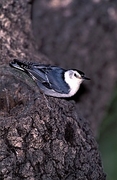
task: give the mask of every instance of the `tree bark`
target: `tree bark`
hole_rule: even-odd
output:
[[[38,88],[31,79],[24,74],[10,69],[8,63],[14,58],[42,63],[50,63],[50,61],[43,55],[36,52],[36,46],[32,36],[30,18],[30,14],[31,4],[27,1],[22,0],[18,1],[14,0],[2,0],[0,4],[0,46],[1,50],[0,63],[0,119],[0,179],[10,180],[8,179],[17,180],[23,179],[32,180],[57,180],[61,179],[72,180],[78,179],[89,180],[105,180],[105,174],[103,170],[99,152],[98,149],[97,144],[85,119],[83,119],[80,115],[76,113],[74,101],[70,100],[59,99],[51,97],[46,97],[40,93]]]

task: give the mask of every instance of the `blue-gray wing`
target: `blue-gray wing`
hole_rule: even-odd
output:
[[[69,89],[70,91],[68,84],[64,82],[64,74],[65,70],[61,68],[55,66],[43,65],[38,65],[34,64],[33,67],[34,68],[28,69],[28,70],[31,76],[33,76],[32,78],[36,81],[37,85],[39,83],[40,85],[40,83],[44,86],[49,89],[53,89],[55,91],[59,93],[65,94],[69,93]]]
[[[26,73],[30,76],[31,76],[33,80],[37,83],[38,86],[40,86],[40,85],[51,90],[53,90],[59,93],[66,94],[68,94],[70,90],[68,84],[64,82],[64,74],[65,70],[61,68],[55,66],[45,65],[41,65],[34,63],[24,62],[17,59],[14,59],[11,63],[10,61],[10,66],[25,72]]]

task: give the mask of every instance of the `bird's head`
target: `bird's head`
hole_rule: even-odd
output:
[[[84,80],[91,80],[89,78],[85,76],[85,74],[81,71],[73,69],[74,70],[67,70],[65,73],[65,80],[70,81],[68,80],[72,81],[70,80],[74,81],[81,82]]]
[[[74,69],[70,70],[67,70],[65,73],[65,82],[71,87],[69,88],[74,88],[79,89],[80,85],[83,81],[84,80],[91,80],[89,78],[85,76],[85,74],[81,71]]]

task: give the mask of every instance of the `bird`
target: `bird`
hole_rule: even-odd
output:
[[[26,62],[21,60],[15,59],[8,64],[12,67],[15,68],[24,72],[34,80],[39,88],[41,92],[48,96],[51,96],[59,98],[67,98],[71,97],[75,95],[79,89],[81,84],[84,80],[90,80],[90,78],[86,77],[84,73],[82,71],[75,69],[69,69],[67,70],[63,68],[56,66],[48,65],[44,64],[40,64],[31,62]]]

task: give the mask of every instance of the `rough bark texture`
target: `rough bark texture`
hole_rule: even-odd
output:
[[[95,135],[97,135],[99,126],[103,118],[108,107],[113,90],[117,77],[117,22],[117,0],[87,0],[63,0],[65,1],[57,0],[52,0],[48,1],[44,0],[35,0],[33,6],[32,16],[33,22],[33,28],[34,32],[40,51],[48,56],[54,62],[60,66],[67,68],[76,68],[81,70],[85,72],[91,79],[91,81],[87,83],[85,82],[82,87],[80,93],[75,96],[75,100],[77,103],[77,111],[81,110],[80,111],[83,116],[90,122],[90,125]]]
[[[30,61],[36,61],[40,63],[50,63],[43,55],[36,53],[34,42],[31,34],[30,19],[30,9],[31,5],[27,1],[21,0],[19,1],[13,0],[0,1],[0,26],[2,27],[0,30],[0,48],[1,52],[0,59],[0,114],[0,180],[18,180],[22,179],[33,180],[60,180],[73,180],[77,179],[81,180],[105,180],[105,175],[102,166],[101,161],[96,142],[86,121],[76,113],[74,101],[70,101],[48,97],[45,98],[39,91],[36,85],[26,76],[22,73],[13,71],[8,65],[9,61],[15,58],[24,59]]]

